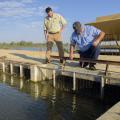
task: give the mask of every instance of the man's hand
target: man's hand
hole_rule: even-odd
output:
[[[73,54],[70,54],[70,60],[73,60],[74,56]]]
[[[60,33],[64,32],[63,31],[63,29],[61,27]]]
[[[64,24],[61,28],[60,32],[62,33],[65,28],[65,26]]]
[[[45,35],[45,38],[47,42],[48,40],[48,35]]]
[[[45,38],[48,42],[48,32],[46,31],[44,31]]]
[[[93,46],[96,47],[97,47],[100,42],[102,41],[105,35],[106,34],[102,31],[103,32],[100,32],[99,36],[97,38],[93,43]]]
[[[99,43],[99,41],[94,41],[93,44],[94,47],[97,47]]]
[[[74,52],[74,46],[70,44],[70,56],[69,56],[71,61],[72,60],[73,60],[74,55],[73,50]]]

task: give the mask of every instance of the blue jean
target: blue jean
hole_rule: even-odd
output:
[[[97,47],[91,46],[87,51],[83,52],[80,51],[79,53],[80,55],[80,59],[86,59],[97,60],[100,53],[100,46],[98,45]],[[84,65],[81,61],[80,63],[80,66],[86,67],[87,65],[92,66],[96,65],[94,64],[96,63],[90,63],[90,64],[87,62],[84,63]]]

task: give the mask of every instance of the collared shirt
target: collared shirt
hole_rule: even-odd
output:
[[[49,16],[45,17],[44,24],[44,30],[47,30],[48,32],[55,33],[60,31],[62,26],[63,26],[68,23],[66,21],[63,17],[63,16],[60,15],[56,13],[55,14],[54,12],[52,17],[47,17]]]
[[[77,45],[77,46],[81,52],[83,52],[87,50],[92,46],[94,41],[99,35],[101,31],[102,30],[100,30],[93,26],[88,25],[84,25],[86,26],[82,26],[84,27],[84,31],[79,35],[77,35],[74,31],[71,37],[71,45]]]

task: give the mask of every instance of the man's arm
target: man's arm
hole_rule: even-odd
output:
[[[74,50],[75,46],[71,44],[70,45],[70,59],[73,60],[74,56]]]
[[[44,35],[46,40],[47,40],[48,34],[47,30],[44,30]]]
[[[61,29],[61,33],[63,31],[67,23],[67,22],[64,18],[64,17],[60,15],[60,21],[62,25]]]
[[[102,30],[96,39],[93,43],[93,47],[94,45],[96,47],[103,39],[105,35],[105,34]]]
[[[61,32],[65,29],[66,25],[67,24],[63,25],[62,24],[61,31]]]
[[[44,34],[46,41],[48,39],[47,36],[48,38],[48,33],[47,26],[46,17],[44,20],[44,27],[43,25],[44,29]]]

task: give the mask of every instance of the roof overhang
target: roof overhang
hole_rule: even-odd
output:
[[[103,21],[97,21],[99,22],[95,21],[97,22],[88,23],[85,25],[92,25],[100,29],[106,33],[111,34],[120,34],[120,18],[118,19],[111,20]]]

